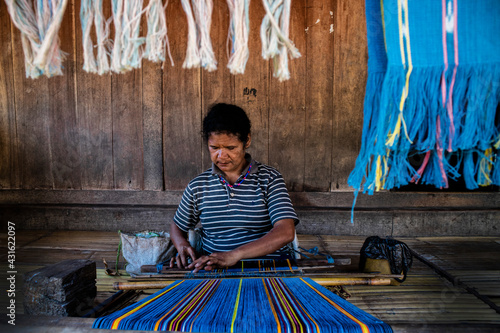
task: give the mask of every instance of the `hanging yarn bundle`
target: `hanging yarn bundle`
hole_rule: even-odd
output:
[[[227,0],[230,14],[230,23],[228,37],[228,43],[231,39],[232,46],[231,53],[228,64],[227,66],[232,74],[244,74],[245,68],[249,55],[248,42],[250,26],[249,19],[249,8],[250,0],[246,0],[242,1],[238,0]]]
[[[433,185],[438,188],[448,188],[448,179],[456,179],[462,175],[467,189],[474,189],[479,186],[500,185],[500,159],[497,154],[500,143],[499,105],[500,101],[500,40],[497,33],[500,29],[500,2],[493,0],[476,1],[472,0],[413,1],[403,0],[366,0],[366,13],[368,36],[368,78],[366,88],[362,145],[354,168],[347,182],[356,190],[371,194],[375,191],[403,186],[411,182]],[[420,164],[415,163],[417,157],[421,160]]]
[[[281,81],[287,80],[291,77],[288,68],[288,51],[293,59],[301,56],[298,50],[289,39],[289,27],[291,0],[262,0],[266,14],[261,25],[260,33],[262,44],[262,55],[265,60],[273,59],[274,67],[274,71],[273,75]]]
[[[150,0],[146,10],[147,24],[148,30],[146,40],[146,47],[143,57],[153,62],[161,62],[165,61],[165,49],[168,48],[168,53],[172,66],[174,66],[170,51],[167,34],[166,16],[165,11],[168,4],[168,0],[166,0],[164,7],[162,4],[162,0]]]
[[[187,16],[188,30],[188,42],[185,61],[184,60],[183,68],[196,68],[201,66],[210,72],[217,69],[217,63],[213,52],[210,35],[211,19],[213,8],[213,0],[192,0],[190,5],[190,0],[181,0],[182,6]]]
[[[49,77],[56,75],[62,75],[62,62],[64,58],[64,53],[60,50],[58,33],[68,1],[69,0],[39,0],[34,2],[29,0],[5,0],[12,21],[16,27],[20,30],[25,61],[26,78],[37,78],[42,75]]]
[[[109,33],[109,21],[105,21],[103,13],[103,4],[102,0],[82,0],[81,4],[80,17],[82,29],[83,49],[83,55],[84,61],[83,70],[92,73],[97,73],[101,75],[110,71],[107,45]],[[91,33],[92,23],[94,23],[97,40],[97,60],[94,54],[94,45],[91,38]]]
[[[136,68],[140,68],[143,52],[142,47],[146,40],[144,37],[139,37],[141,17],[144,11],[142,0],[112,0],[112,10],[115,29],[115,37],[112,54],[112,70],[118,73],[127,71]]]

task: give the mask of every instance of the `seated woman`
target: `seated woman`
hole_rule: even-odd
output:
[[[295,239],[295,229],[298,219],[291,202],[282,176],[276,169],[253,160],[246,150],[251,145],[250,121],[243,109],[234,105],[216,104],[210,109],[203,122],[203,135],[208,147],[212,163],[212,167],[192,180],[186,188],[171,225],[171,239],[178,252],[177,258],[172,258],[169,265],[192,269],[196,272],[202,269],[210,271],[214,268],[232,266],[240,260],[261,257],[276,252]],[[194,228],[201,221],[202,253],[196,253],[187,238],[189,230]],[[193,260],[188,265],[188,257]]]

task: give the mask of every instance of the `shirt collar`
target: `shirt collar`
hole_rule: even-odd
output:
[[[245,160],[250,163],[246,166],[246,168],[242,171],[241,175],[245,175],[251,164],[252,168],[250,171],[249,174],[253,174],[257,173],[258,169],[258,165],[257,167],[258,162],[253,159],[249,153],[245,153]],[[212,174],[217,175],[223,176],[223,172],[212,162],[212,166],[211,171],[212,169]]]

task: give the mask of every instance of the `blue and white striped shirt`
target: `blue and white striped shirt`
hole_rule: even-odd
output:
[[[201,222],[202,232],[203,250],[208,253],[229,251],[259,238],[268,233],[276,222],[283,219],[295,219],[295,225],[299,222],[288,193],[282,175],[274,168],[252,160],[250,173],[244,181],[238,186],[231,188],[223,184],[219,177],[220,171],[215,165],[192,180],[185,189],[181,202],[174,217],[174,221],[182,231],[187,232]],[[244,176],[248,170],[248,167],[242,172]],[[242,179],[242,175],[236,182],[238,184]],[[250,154],[245,157],[250,160]]]

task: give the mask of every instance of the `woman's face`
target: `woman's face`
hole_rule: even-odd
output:
[[[245,156],[245,151],[250,145],[251,140],[250,135],[246,144],[242,143],[236,135],[225,133],[211,133],[208,139],[208,148],[210,153],[211,161],[225,174],[240,174],[246,165]]]

